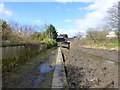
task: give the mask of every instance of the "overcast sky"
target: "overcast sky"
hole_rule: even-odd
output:
[[[108,8],[112,7],[113,3],[119,0],[49,0],[49,2],[44,0],[31,0],[31,3],[30,0],[2,0],[0,3],[0,17],[6,20],[8,20],[12,19],[24,24],[34,24],[41,25],[46,23],[49,24],[53,24],[56,28],[59,34],[61,33],[66,34],[70,35],[68,36],[73,36],[78,32],[86,32],[87,29],[96,27],[100,27],[104,25],[105,23],[105,22],[104,18],[106,17]],[[53,2],[50,2],[51,1]]]

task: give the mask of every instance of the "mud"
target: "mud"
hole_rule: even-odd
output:
[[[71,45],[71,46],[70,50],[66,49],[67,48],[62,48],[63,56],[64,56],[65,64],[67,79],[68,83],[70,88],[118,88],[118,64],[117,62],[118,58],[116,54],[118,54],[117,51],[110,51],[100,50],[100,53],[98,49],[97,51],[97,55],[93,48],[91,48],[77,47],[77,49],[75,45]],[[103,54],[107,52],[109,52],[105,58],[105,55],[107,54]],[[108,57],[109,55],[110,57],[108,59],[107,57]],[[112,58],[110,58],[111,57],[114,57]]]

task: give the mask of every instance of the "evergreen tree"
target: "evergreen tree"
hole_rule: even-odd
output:
[[[6,40],[10,39],[10,35],[12,34],[12,29],[4,20],[1,25],[2,29],[2,40]]]
[[[68,38],[68,35],[66,34],[61,34],[59,35],[65,38]]]
[[[47,38],[56,39],[58,35],[54,26],[52,25],[51,25],[47,28],[46,33]]]

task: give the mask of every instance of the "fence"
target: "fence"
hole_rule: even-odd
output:
[[[5,44],[7,45],[3,44],[5,45],[2,44],[0,48],[0,50],[2,50],[2,51],[1,53],[0,51],[0,55],[2,52],[2,56],[0,59],[2,59],[2,71],[5,72],[10,70],[20,63],[23,63],[28,59],[34,56],[43,50],[45,50],[47,48],[47,44],[46,43],[42,43],[40,44],[36,44],[38,45],[32,44]]]

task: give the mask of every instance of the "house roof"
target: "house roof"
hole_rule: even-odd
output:
[[[62,36],[57,36],[57,38],[65,38]]]

